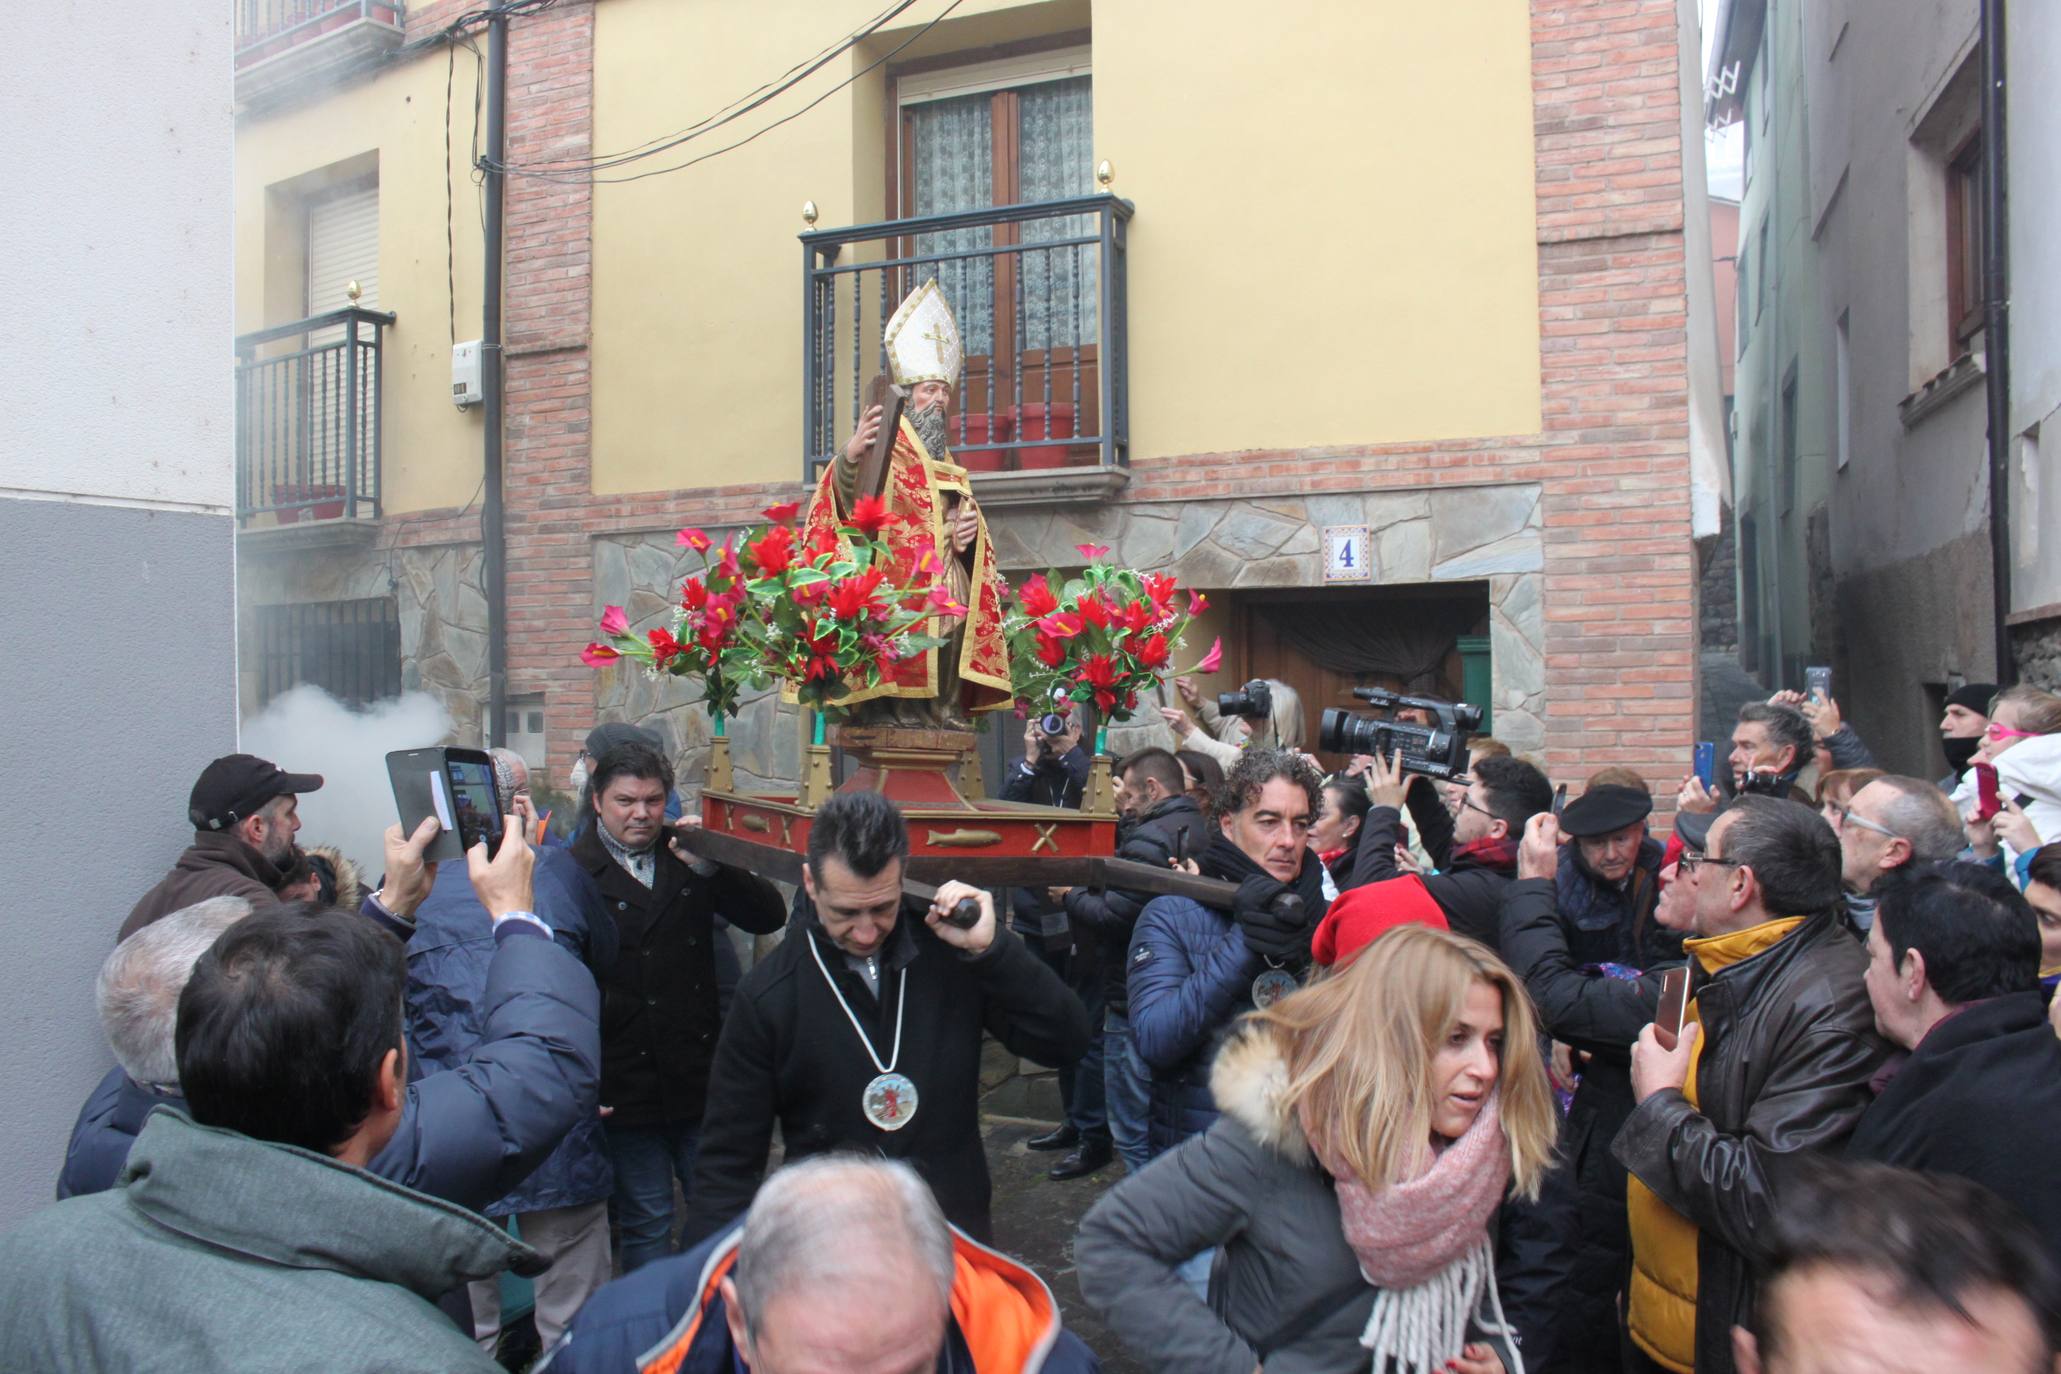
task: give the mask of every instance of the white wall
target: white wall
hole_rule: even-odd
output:
[[[2010,497],[2013,538],[2012,610],[2022,611],[2061,603],[2061,267],[2054,240],[2055,225],[2061,222],[2061,117],[2056,116],[2052,94],[2061,80],[2061,5],[2021,3],[2008,7],[2008,109],[2011,283],[2011,430],[2018,439]],[[2038,445],[2029,451],[2022,437],[2038,426]]]
[[[230,7],[222,3],[98,4],[46,0],[9,9],[13,33],[0,100],[8,190],[0,199],[0,236],[10,271],[0,305],[0,617],[0,773],[15,784],[6,842],[0,846],[0,946],[7,950],[6,996],[0,999],[0,1228],[50,1201],[77,1108],[110,1063],[92,1004],[92,981],[130,907],[166,870],[192,832],[184,814],[191,783],[207,760],[235,747]]]
[[[230,4],[103,4],[39,2],[10,7],[12,42],[0,94],[9,190],[0,199],[0,241],[9,247],[0,364],[8,394],[0,429],[0,492],[61,494],[134,502],[161,508],[225,512],[233,505],[230,242]]]

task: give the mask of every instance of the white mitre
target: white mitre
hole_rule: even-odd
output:
[[[964,348],[954,315],[933,278],[923,283],[902,302],[886,326],[884,337],[893,383],[906,388],[929,380],[956,386],[964,359]]]

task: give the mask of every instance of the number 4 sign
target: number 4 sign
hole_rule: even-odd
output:
[[[1364,525],[1325,527],[1323,540],[1324,556],[1323,580],[1327,583],[1342,582],[1366,582],[1372,580],[1372,563],[1368,527]]]

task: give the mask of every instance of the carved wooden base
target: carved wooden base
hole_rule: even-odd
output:
[[[901,727],[840,725],[832,733],[836,743],[852,756],[858,766],[838,791],[877,791],[901,807],[940,808],[973,811],[977,809],[960,791],[955,780],[964,757],[975,752],[978,739],[972,732]]]

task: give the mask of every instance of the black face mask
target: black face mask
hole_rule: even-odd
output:
[[[1980,736],[1965,737],[1943,737],[1941,742],[1946,759],[1956,778],[1965,773],[1982,741]]]

